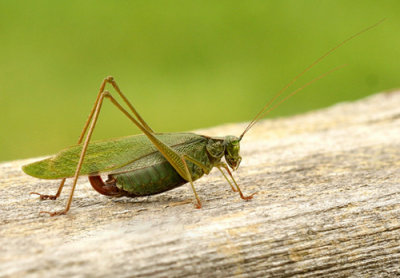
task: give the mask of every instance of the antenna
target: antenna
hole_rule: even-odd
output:
[[[306,68],[299,74],[296,76],[286,85],[258,112],[254,118],[245,129],[241,135],[240,134],[239,140],[241,140],[246,133],[260,120],[260,118],[273,110],[288,99],[295,94],[318,80],[335,71],[344,66],[338,67],[314,79],[310,82],[301,87],[290,94],[285,98],[277,104],[271,108],[267,110],[279,96],[281,96],[287,89],[289,87],[298,79],[310,70],[316,65],[333,52],[349,41],[358,36],[376,27],[386,20],[385,18],[370,26],[363,29],[347,38],[334,47],[332,48],[317,59],[310,65]]]

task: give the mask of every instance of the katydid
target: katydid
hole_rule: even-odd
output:
[[[219,170],[230,185],[233,191],[238,192],[241,198],[249,201],[255,193],[245,196],[233,176],[230,169],[234,171],[239,167],[241,161],[240,150],[240,142],[246,133],[264,116],[299,91],[330,73],[340,68],[336,68],[316,78],[294,91],[274,105],[275,100],[282,95],[284,91],[298,79],[327,56],[350,40],[380,24],[383,20],[366,28],[343,41],[320,57],[293,79],[266,104],[245,129],[240,136],[211,137],[192,133],[157,133],[152,130],[125,96],[113,78],[108,76],[102,83],[93,107],[86,122],[76,145],[63,150],[54,156],[40,161],[23,166],[23,171],[30,176],[45,179],[61,179],[57,193],[53,195],[47,195],[31,192],[40,196],[40,200],[49,199],[54,200],[59,197],[67,178],[73,178],[72,188],[66,206],[64,210],[52,212],[41,211],[52,216],[65,214],[69,211],[77,181],[79,176],[87,176],[93,188],[98,192],[104,195],[114,197],[133,197],[153,195],[167,191],[189,182],[193,191],[196,201],[196,207],[201,208],[201,201],[195,189],[193,182],[211,171],[215,167]],[[106,97],[139,128],[143,134],[101,141],[90,142],[103,102]],[[107,84],[111,85],[129,109],[127,111],[105,88]],[[104,182],[99,174],[108,174],[108,179]],[[226,162],[222,161],[223,156]]]

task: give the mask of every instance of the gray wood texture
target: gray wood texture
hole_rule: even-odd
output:
[[[28,195],[30,191],[55,194],[58,185],[57,181],[39,180],[23,174],[21,166],[36,159],[0,163],[0,276],[19,277],[285,277],[395,277],[400,275],[400,92],[378,94],[356,102],[338,104],[329,108],[293,117],[259,122],[242,142],[242,165],[234,175],[246,194],[257,192],[253,200],[244,202],[230,187],[217,170],[197,181],[195,185],[203,202],[203,209],[194,209],[192,193],[188,185],[152,197],[111,199],[96,193],[85,178],[80,178],[71,210],[66,216],[52,217],[37,214],[42,210],[58,210],[64,207],[70,189],[68,184],[59,200],[39,201],[37,197]],[[209,135],[240,134],[246,124],[232,124],[200,131]]]

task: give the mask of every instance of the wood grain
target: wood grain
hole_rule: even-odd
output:
[[[378,94],[356,102],[339,104],[329,108],[293,117],[260,122],[242,141],[242,166],[235,174],[243,191],[248,194],[258,192],[252,201],[242,201],[215,169],[210,175],[194,183],[203,202],[203,209],[194,209],[192,192],[187,185],[157,196],[133,199],[110,199],[94,192],[84,177],[79,181],[70,214],[53,218],[37,213],[42,210],[56,210],[64,207],[69,191],[69,184],[58,201],[39,201],[37,197],[28,195],[30,191],[55,194],[58,182],[34,179],[22,173],[21,166],[36,159],[0,163],[0,276],[19,277],[266,277],[398,277],[400,273],[400,92]],[[246,124],[233,124],[200,131],[209,135],[240,134]]]

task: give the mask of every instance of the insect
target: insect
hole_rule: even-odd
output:
[[[193,182],[211,171],[214,167],[218,169],[230,185],[233,191],[238,192],[241,198],[249,201],[255,193],[245,196],[233,176],[231,170],[235,171],[239,166],[241,161],[240,150],[240,143],[246,133],[264,116],[292,96],[306,87],[342,66],[327,72],[294,91],[276,104],[273,104],[280,95],[300,77],[334,51],[350,40],[380,24],[382,20],[377,23],[362,30],[343,41],[320,57],[293,79],[265,105],[245,129],[240,136],[211,137],[192,133],[157,133],[152,130],[125,96],[113,78],[109,77],[105,78],[101,85],[95,102],[78,140],[77,145],[65,149],[52,157],[23,166],[23,171],[30,176],[45,179],[61,179],[57,193],[53,195],[47,195],[34,192],[30,193],[39,195],[41,200],[47,199],[56,200],[60,195],[67,178],[73,178],[72,188],[65,209],[53,212],[44,211],[40,213],[47,213],[51,216],[66,214],[70,209],[76,184],[79,176],[87,176],[93,188],[103,195],[115,197],[133,197],[153,195],[167,191],[189,182],[196,200],[196,207],[201,208],[201,201],[195,189]],[[106,97],[141,130],[143,134],[94,142],[90,142],[103,102]],[[129,109],[128,111],[105,88],[107,84],[111,85]],[[108,178],[105,182],[99,174],[107,174]],[[223,157],[226,162],[221,161]]]

